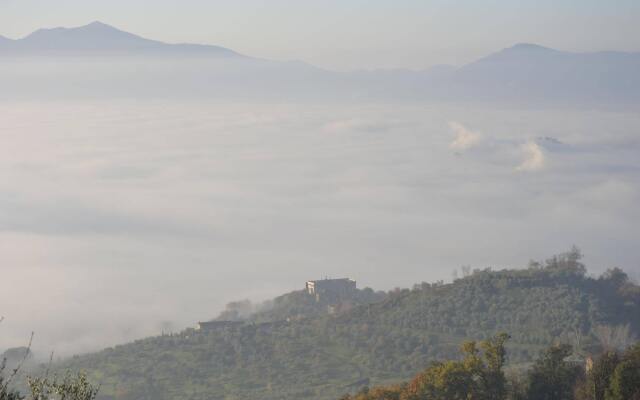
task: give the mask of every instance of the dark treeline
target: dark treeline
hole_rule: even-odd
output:
[[[505,334],[500,334],[492,338],[477,343],[473,341],[464,343],[461,349],[463,356],[462,360],[452,361],[436,362],[415,376],[411,381],[395,385],[363,389],[357,394],[344,396],[341,400],[640,400],[640,342],[622,352],[611,350],[605,352],[594,358],[588,358],[584,364],[571,359],[572,347],[566,344],[553,345],[543,351],[528,372],[506,376],[504,371],[506,356],[505,342],[509,337]]]

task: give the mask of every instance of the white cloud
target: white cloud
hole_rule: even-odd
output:
[[[540,146],[534,142],[529,141],[521,147],[524,154],[525,158],[522,162],[517,168],[518,171],[536,171],[542,169],[545,165],[545,156]]]
[[[463,151],[471,148],[477,145],[481,141],[482,137],[480,133],[469,129],[460,123],[459,122],[451,121],[448,125],[455,134],[456,135],[454,141],[450,143],[449,147],[453,150],[458,151]]]

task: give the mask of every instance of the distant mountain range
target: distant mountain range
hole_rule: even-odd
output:
[[[586,53],[564,52],[532,44],[518,44],[461,67],[442,65],[420,71],[404,70],[384,70],[341,72],[328,71],[300,62],[282,62],[262,60],[242,55],[225,47],[191,44],[169,44],[141,37],[96,21],[84,27],[43,29],[15,41],[0,36],[0,60],[17,59],[27,64],[16,72],[0,62],[0,82],[6,89],[5,96],[39,95],[45,92],[79,96],[94,95],[115,96],[217,96],[273,98],[318,98],[356,100],[476,101],[611,104],[640,103],[640,54],[609,51]],[[108,69],[96,64],[89,79],[73,72],[74,64],[86,60],[104,60],[112,56]],[[43,78],[44,71],[32,67],[28,60],[33,56],[57,59],[54,68],[46,73],[56,73],[55,82]],[[136,56],[135,69],[127,58],[120,56]],[[200,64],[187,64],[195,59],[205,60]],[[63,62],[64,68],[56,69]]]
[[[21,39],[15,40],[0,37],[0,54],[8,54],[12,55],[19,54],[87,53],[104,52],[143,53],[147,52],[166,53],[190,53],[220,56],[230,56],[241,57],[241,55],[229,49],[217,46],[192,44],[170,44],[141,37],[131,33],[125,32],[106,24],[97,21],[84,26],[72,28],[64,28],[40,29]]]

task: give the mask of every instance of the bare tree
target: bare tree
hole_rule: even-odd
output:
[[[636,341],[636,337],[632,332],[629,324],[624,325],[615,326],[605,325],[599,325],[595,327],[594,332],[600,343],[605,350],[624,350]]]

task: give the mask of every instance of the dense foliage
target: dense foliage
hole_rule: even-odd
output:
[[[579,354],[595,351],[604,345],[623,348],[640,330],[640,288],[630,282],[621,270],[612,270],[598,278],[588,277],[576,250],[522,270],[476,271],[450,284],[421,284],[409,289],[388,293],[381,302],[358,306],[335,315],[313,312],[305,316],[304,307],[310,300],[300,293],[288,297],[287,307],[274,307],[277,312],[251,317],[244,324],[207,331],[186,330],[178,334],[148,338],[93,354],[74,358],[59,367],[88,371],[91,378],[102,383],[101,395],[105,398],[122,399],[295,399],[299,398],[334,399],[347,392],[371,385],[378,385],[409,378],[436,360],[457,359],[459,345],[466,340],[488,340],[498,332],[509,332],[512,338],[508,344],[510,366],[529,363],[536,359],[539,352],[556,341],[571,343]]]
[[[384,387],[364,388],[355,395],[345,395],[341,400],[636,400],[640,399],[640,342],[622,354],[609,350],[593,361],[590,357],[583,363],[576,363],[571,358],[572,348],[568,345],[554,345],[542,351],[532,368],[522,377],[507,378],[503,370],[505,355],[504,343],[507,337],[504,333],[489,340],[482,342],[480,346],[484,352],[481,358],[475,342],[467,342],[462,347],[464,358],[460,361],[435,362],[408,382]]]
[[[507,382],[503,370],[506,352],[504,345],[509,336],[503,333],[478,344],[473,341],[464,343],[462,347],[463,359],[458,361],[435,362],[408,383],[387,387],[379,387],[372,390],[366,388],[354,396],[346,395],[342,400],[471,400],[502,400],[507,398]]]

